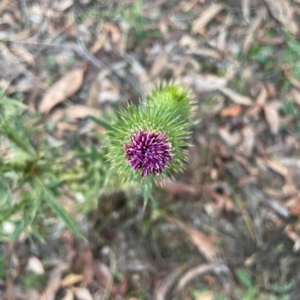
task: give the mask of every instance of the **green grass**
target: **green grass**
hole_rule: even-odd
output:
[[[69,151],[65,151],[66,146],[64,141],[59,141],[53,145],[49,145],[45,138],[46,129],[41,123],[40,117],[28,111],[25,105],[18,101],[5,97],[3,92],[0,96],[0,149],[3,153],[0,157],[0,191],[1,195],[0,202],[1,209],[0,224],[0,240],[7,241],[16,239],[20,233],[24,232],[28,235],[34,235],[41,240],[44,233],[43,221],[49,217],[58,216],[79,238],[81,234],[74,222],[72,215],[79,211],[86,212],[96,208],[101,194],[106,191],[109,186],[122,188],[121,182],[116,182],[117,178],[112,182],[107,183],[108,179],[106,175],[109,167],[105,157],[106,153],[96,144],[90,143],[84,146],[75,135],[73,145]],[[74,213],[67,213],[58,200],[63,196],[63,190],[67,190],[69,195],[74,201]],[[99,143],[101,143],[102,136],[98,136]],[[76,197],[82,200],[76,201]]]

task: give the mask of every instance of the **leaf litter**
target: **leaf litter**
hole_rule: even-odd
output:
[[[190,88],[198,105],[192,143],[194,150],[189,152],[189,163],[185,173],[158,186],[153,203],[144,223],[137,223],[133,210],[138,214],[139,201],[132,205],[131,195],[116,195],[100,200],[98,210],[92,213],[82,224],[89,242],[88,250],[82,252],[83,242],[71,236],[67,242],[47,237],[47,245],[20,240],[9,256],[15,263],[4,265],[13,276],[6,277],[6,287],[0,287],[9,299],[25,299],[25,293],[19,293],[27,271],[48,278],[41,288],[35,288],[34,293],[42,299],[108,299],[137,298],[140,291],[147,293],[154,299],[195,299],[212,299],[220,293],[232,299],[240,299],[237,294],[243,292],[233,273],[239,267],[253,275],[257,289],[262,292],[256,299],[264,299],[263,291],[268,291],[268,296],[276,296],[269,289],[274,282],[285,284],[295,277],[300,267],[297,263],[291,268],[285,261],[296,259],[299,248],[299,168],[299,126],[300,84],[297,53],[291,52],[290,45],[300,48],[297,36],[299,29],[299,1],[278,0],[274,1],[180,1],[176,4],[164,0],[136,2],[78,1],[45,1],[45,5],[38,1],[15,1],[1,1],[1,52],[0,81],[7,95],[17,97],[41,114],[47,126],[53,126],[53,138],[71,147],[70,135],[78,131],[84,143],[93,141],[95,132],[103,133],[105,129],[89,125],[88,116],[107,116],[129,99],[134,103],[156,83],[170,79],[177,80]],[[192,291],[200,288],[209,290],[194,297]],[[210,285],[204,276],[212,276],[214,284]],[[250,265],[244,264],[249,257],[254,257]],[[64,236],[58,229],[54,237]],[[292,299],[297,299],[298,294],[291,292]],[[209,228],[210,235],[201,231]]]

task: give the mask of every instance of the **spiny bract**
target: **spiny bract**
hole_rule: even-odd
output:
[[[163,175],[172,176],[172,173],[182,170],[186,159],[185,150],[188,145],[190,118],[192,111],[192,106],[190,93],[183,87],[178,84],[165,84],[153,90],[151,94],[146,97],[146,101],[138,106],[129,105],[122,111],[118,115],[117,119],[108,133],[109,143],[109,153],[108,157],[111,164],[112,169],[117,170],[125,181],[138,181],[142,178],[153,178],[159,175]]]

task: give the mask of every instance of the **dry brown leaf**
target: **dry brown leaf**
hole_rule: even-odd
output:
[[[54,0],[53,4],[53,8],[54,10],[59,11],[61,12],[66,10],[72,6],[74,2],[74,0]]]
[[[204,291],[206,292],[202,293],[195,298],[195,300],[213,300],[214,298],[214,294],[210,291]]]
[[[269,105],[264,105],[264,107],[263,107],[266,120],[270,128],[271,133],[274,134],[278,134],[279,130],[280,122],[279,114],[277,109],[271,105],[267,104]]]
[[[37,257],[33,256],[31,256],[28,260],[27,265],[27,269],[39,275],[41,275],[45,273],[44,268],[41,262]]]
[[[107,40],[107,33],[108,32],[104,31],[102,32],[98,35],[97,36],[97,37],[95,41],[90,50],[93,54],[97,53],[105,44]]]
[[[22,79],[24,80],[21,80],[14,85],[9,85],[7,89],[6,90],[6,95],[8,96],[16,92],[27,92],[30,90],[34,89],[35,87],[33,83],[33,82],[26,78]]]
[[[100,116],[100,112],[97,110],[93,108],[87,106],[81,105],[75,105],[69,107],[64,110],[64,114],[71,120],[73,121],[79,119],[85,118],[90,115],[95,116],[93,117],[98,117]]]
[[[240,114],[242,110],[242,109],[241,105],[237,104],[236,105],[232,105],[223,109],[220,111],[220,115],[223,117],[235,117],[239,115],[240,115]]]
[[[222,58],[222,54],[219,52],[213,49],[209,48],[197,48],[197,50],[193,51],[188,51],[187,54],[203,56],[203,57],[207,57],[212,58],[218,60]]]
[[[250,98],[246,96],[239,94],[232,90],[226,87],[218,87],[218,90],[222,92],[222,93],[228,97],[234,102],[238,104],[245,105],[245,106],[249,106],[253,104],[253,100]]]
[[[76,131],[78,128],[78,126],[74,124],[72,124],[65,122],[58,122],[56,125],[56,127],[59,132],[70,131]]]
[[[5,299],[8,300],[14,300],[18,299],[16,297],[16,290],[15,285],[12,278],[10,276],[6,276],[6,295]]]
[[[201,16],[193,22],[192,27],[192,34],[201,33],[199,34],[204,34],[205,32],[205,28],[209,22],[213,20],[225,7],[224,5],[218,4],[214,4],[210,6],[206,9],[206,10],[202,12]]]
[[[181,267],[179,267],[173,271],[171,271],[169,275],[158,283],[159,284],[156,284],[154,292],[154,300],[165,300],[168,293],[172,286],[175,282],[177,278],[183,270],[185,268]]]
[[[292,168],[289,168],[286,176],[285,177],[285,184],[282,189],[283,193],[287,196],[289,196],[296,195],[298,192],[297,187],[295,185],[293,178],[292,172]]]
[[[178,228],[189,236],[198,249],[199,252],[205,257],[207,261],[212,262],[216,260],[218,256],[217,250],[214,245],[210,238],[203,233],[195,229],[188,226],[182,222],[168,215],[167,214],[166,219],[169,223],[176,225]]]
[[[149,73],[149,77],[152,79],[158,76],[163,70],[166,67],[168,63],[168,56],[166,52],[162,50],[158,56],[155,59],[153,63]]]
[[[78,299],[79,300],[94,300],[94,299],[88,289],[84,288],[77,288],[75,289],[74,290],[75,294]]]
[[[298,252],[300,249],[300,237],[298,233],[294,230],[292,225],[290,224],[289,224],[285,227],[284,231],[289,238],[294,242],[293,250],[296,252]]]
[[[76,274],[72,273],[70,274],[68,274],[61,282],[61,286],[64,287],[72,286],[77,283],[83,280],[84,276],[80,274]]]
[[[271,13],[275,19],[276,19],[283,25],[293,34],[297,34],[299,30],[298,26],[294,19],[293,14],[293,10],[288,0],[264,0],[266,3]]]
[[[112,23],[108,22],[106,22],[103,26],[103,27],[106,31],[111,33],[111,37],[113,42],[118,45],[118,46],[121,50],[123,46],[121,37],[121,33],[118,27]]]
[[[257,98],[256,103],[259,107],[263,107],[265,105],[268,95],[267,89],[264,87],[262,87],[260,92]]]
[[[266,160],[264,161],[266,165],[270,168],[275,172],[279,174],[285,178],[288,174],[289,171],[287,167],[282,164],[279,159],[277,159],[273,158],[275,159]]]
[[[182,290],[189,282],[197,276],[202,275],[209,273],[213,273],[217,274],[225,272],[228,272],[228,267],[222,264],[202,264],[186,272],[180,280],[177,286],[178,290]]]
[[[21,62],[25,62],[33,66],[35,65],[35,59],[33,55],[24,47],[23,46],[18,44],[17,46],[15,45],[11,46],[10,48],[13,53],[14,54],[21,59]]]
[[[246,37],[245,37],[242,49],[243,52],[246,53],[248,52],[255,39],[256,34],[260,27],[264,18],[266,17],[266,11],[265,6],[258,11],[257,16],[254,20],[251,21],[251,26],[250,26]]]
[[[197,195],[199,192],[197,188],[195,187],[182,182],[170,180],[171,179],[164,179],[164,180],[159,182],[158,185],[160,187],[172,193],[179,193],[177,194],[183,193],[187,193],[193,195]]]
[[[253,128],[249,126],[246,126],[242,129],[243,141],[240,146],[240,150],[243,154],[247,156],[251,156],[253,152],[253,149],[255,145],[255,133]]]
[[[300,195],[297,195],[297,196],[290,199],[286,202],[286,207],[289,208],[290,214],[295,217],[299,217],[300,213]]]
[[[109,291],[112,289],[113,282],[113,278],[111,273],[110,270],[107,265],[103,263],[99,263],[99,264],[94,266],[94,273],[97,280],[103,287]]]
[[[293,86],[299,89],[300,89],[300,81],[292,75],[289,69],[285,69],[284,72],[284,73],[287,77],[290,82],[291,82]]]
[[[218,129],[219,134],[224,141],[230,146],[232,147],[237,145],[241,142],[242,138],[241,134],[239,131],[235,131],[231,132],[227,126],[226,126],[219,127],[219,131]]]
[[[293,102],[300,106],[300,92],[296,89],[292,89],[290,93],[292,98]]]
[[[83,81],[84,75],[86,69],[86,65],[82,68],[76,69],[70,72],[65,75],[59,80],[52,85],[45,93],[39,106],[39,111],[42,113],[48,113],[54,106],[63,101],[67,98],[73,95],[81,86]]]
[[[55,298],[56,292],[59,290],[61,282],[61,277],[63,273],[69,269],[70,265],[69,263],[61,263],[53,270],[50,273],[47,285],[44,291],[41,296],[40,300],[54,300]]]
[[[192,87],[199,93],[211,92],[216,90],[219,88],[226,86],[227,82],[227,80],[223,77],[218,77],[213,75],[207,74],[195,74],[193,75],[188,75],[182,78],[182,83],[190,87]]]

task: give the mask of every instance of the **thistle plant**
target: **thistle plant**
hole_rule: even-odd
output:
[[[151,185],[156,178],[168,177],[179,171],[183,170],[184,164],[186,160],[186,149],[188,145],[189,131],[191,123],[190,119],[192,112],[193,106],[190,93],[183,87],[175,82],[171,84],[164,84],[156,88],[138,106],[128,105],[123,111],[119,113],[117,119],[108,132],[109,142],[109,159],[112,169],[117,171],[122,177],[124,181],[130,181],[141,182],[147,186]]]

